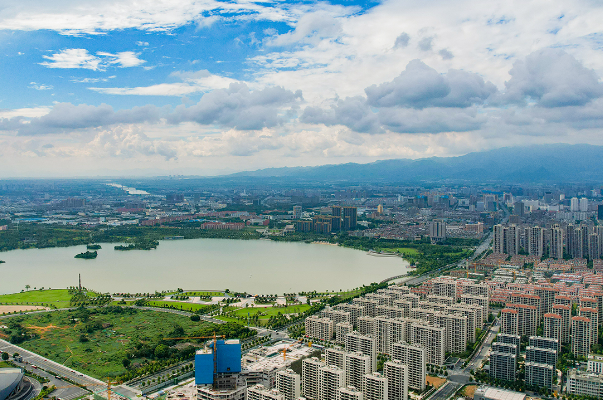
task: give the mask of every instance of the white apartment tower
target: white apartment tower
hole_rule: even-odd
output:
[[[320,369],[326,365],[317,358],[314,357],[310,358],[302,359],[302,378],[301,376],[302,386],[301,390],[303,397],[314,400],[320,400]]]
[[[364,396],[366,400],[388,400],[388,379],[377,372],[373,372],[375,373],[364,375]]]
[[[400,361],[398,360],[392,360],[384,363],[383,372],[388,381],[388,400],[408,400],[408,366]]]
[[[392,344],[392,359],[397,360],[408,366],[408,384],[410,388],[420,391],[424,391],[426,384],[426,373],[427,351],[423,346],[401,342]]]
[[[337,392],[338,389],[345,386],[345,371],[335,366],[328,365],[319,369],[319,400],[331,400],[336,398]]]
[[[291,369],[282,370],[276,373],[276,389],[284,396],[284,400],[297,400],[300,396],[300,392],[301,380],[300,376]]]

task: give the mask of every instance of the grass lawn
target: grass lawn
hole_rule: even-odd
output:
[[[4,295],[0,295],[0,303],[25,304],[32,304],[41,305],[50,304],[57,307],[57,308],[68,307],[72,295],[68,293],[68,289],[53,289],[49,290],[31,290],[24,292]]]
[[[311,307],[305,303],[301,305],[295,305],[284,307],[270,307],[266,308],[256,307],[240,308],[235,310],[234,312],[236,316],[246,317],[249,312],[249,315],[254,315],[259,312],[266,315],[260,316],[260,320],[263,319],[269,319],[270,316],[276,316],[279,312],[283,314],[301,313]]]
[[[19,323],[29,332],[38,334],[39,338],[28,340],[18,345],[55,361],[100,379],[123,374],[127,371],[122,364],[123,359],[134,351],[136,345],[142,343],[157,344],[159,335],[169,338],[176,325],[182,327],[186,336],[208,324],[203,322],[192,322],[190,318],[174,314],[141,310],[115,308],[122,312],[92,311],[87,322],[83,323],[78,310],[72,311],[59,311],[50,313],[11,318],[11,322]],[[132,362],[144,362],[145,358],[132,359]],[[86,341],[81,340],[81,335],[85,335]]]
[[[175,295],[184,296],[194,297],[205,296],[220,297],[224,296],[224,292],[217,292],[197,291],[193,291],[189,292],[179,293],[174,293]]]
[[[14,367],[10,365],[3,361],[0,361],[0,368],[14,368]]]
[[[173,301],[149,300],[146,304],[151,307],[172,308],[179,310],[188,311],[192,312],[205,309],[209,306],[207,305],[192,303]]]
[[[403,254],[406,256],[415,256],[419,254],[419,250],[412,248],[384,248],[383,251],[386,252],[398,252]]]

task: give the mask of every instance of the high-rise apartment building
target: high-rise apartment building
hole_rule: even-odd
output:
[[[521,338],[519,335],[513,335],[502,333],[500,333],[497,337],[497,342],[515,345],[516,351],[516,356],[519,357],[519,352],[520,348]]]
[[[324,351],[325,359],[325,363],[328,365],[333,365],[345,370],[345,356],[347,353],[346,351],[340,348],[331,348],[327,347]]]
[[[343,388],[339,388],[337,392],[337,396],[335,400],[363,400],[364,396],[362,391],[358,389],[353,386],[348,386]]]
[[[302,381],[301,393],[305,398],[315,400],[320,400],[320,369],[326,365],[317,358],[314,357],[310,358],[302,359],[302,372],[301,383]]]
[[[553,379],[553,375],[555,372],[555,366],[551,365],[538,363],[525,361],[525,380],[526,384],[540,388],[546,388],[550,390],[552,389]]]
[[[527,248],[529,256],[535,256],[539,258],[543,257],[544,251],[544,229],[541,227],[535,226],[527,228]]]
[[[506,308],[501,311],[500,321],[501,319],[501,332],[506,334],[515,335],[519,335],[519,313],[517,310],[510,308]]]
[[[343,230],[341,231],[355,230],[357,226],[357,208],[349,206],[332,206],[332,213],[333,219],[338,221],[338,227],[333,226],[333,230]],[[333,224],[336,225],[336,223]]]
[[[388,400],[408,400],[408,366],[400,361],[398,360],[392,360],[384,363],[383,372],[388,381]]]
[[[336,324],[335,329],[336,342],[342,344],[346,343],[345,342],[345,338],[349,333],[353,332],[353,325],[350,323],[345,322],[341,322]]]
[[[247,400],[284,400],[284,395],[276,389],[269,389],[260,384],[258,384],[253,386],[247,387]]]
[[[557,350],[550,349],[546,348],[540,348],[531,346],[527,346],[526,351],[526,362],[532,362],[542,364],[547,364],[553,366],[555,366],[557,362]]]
[[[571,306],[560,304],[554,304],[552,307],[552,313],[554,313],[561,316],[561,343],[570,343],[571,318]]]
[[[579,306],[579,315],[588,318],[591,322],[591,338],[590,340],[592,346],[598,343],[598,309],[589,307],[585,307]]]
[[[543,333],[544,337],[558,339],[560,344],[562,341],[562,333],[563,323],[561,315],[550,313],[545,313],[543,319],[544,320]]]
[[[329,341],[333,338],[334,330],[334,323],[331,319],[327,318],[322,318],[315,316],[311,316],[305,319],[305,331],[307,336],[313,338],[325,341]]]
[[[364,376],[372,372],[371,359],[370,357],[359,352],[345,353],[345,361],[346,383],[348,386],[352,386],[364,392]]]
[[[506,307],[518,311],[518,334],[521,336],[532,336],[536,334],[538,323],[538,310],[537,306],[532,305],[520,304],[507,304]]]
[[[572,353],[577,356],[587,357],[590,352],[590,348],[592,337],[592,329],[591,320],[583,316],[574,316],[572,319],[572,330],[571,337]]]
[[[388,400],[388,379],[384,376],[377,372],[373,372],[372,374],[368,374],[364,376],[364,396],[365,400]]]
[[[516,355],[510,352],[505,352],[491,351],[490,356],[490,376],[494,379],[509,381],[514,381],[516,372],[517,363],[517,359]]]
[[[551,229],[551,236],[549,254],[551,258],[559,259],[563,259],[563,245],[564,241],[563,234],[563,230],[557,226]]]
[[[352,332],[346,336],[346,340],[345,345],[346,350],[350,352],[360,352],[370,357],[371,361],[371,372],[376,370],[377,364],[377,349],[376,340],[372,337],[361,334],[357,332]]]
[[[434,220],[430,222],[429,229],[429,235],[432,242],[438,242],[446,239],[446,222],[443,220]]]
[[[287,369],[276,372],[276,389],[284,396],[284,400],[297,400],[300,396],[301,381],[301,377],[291,369]]]
[[[320,388],[319,391],[319,400],[331,400],[336,398],[338,388],[345,387],[345,372],[344,370],[332,365],[327,365],[319,369],[319,379],[318,384]]]
[[[426,374],[427,352],[425,348],[419,345],[400,342],[392,344],[392,360],[398,360],[408,366],[408,383],[409,387],[418,391],[424,391],[426,384]]]
[[[413,323],[411,327],[411,339],[413,344],[419,344],[427,350],[427,363],[437,365],[443,365],[445,358],[445,328],[422,324]]]

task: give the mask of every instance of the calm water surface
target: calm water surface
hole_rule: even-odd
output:
[[[18,292],[28,284],[32,287],[58,288],[77,285],[78,274],[82,274],[82,282],[85,287],[104,292],[151,292],[158,290],[181,288],[188,289],[208,289],[270,293],[296,292],[308,290],[343,290],[371,283],[406,272],[409,263],[397,257],[380,257],[368,256],[365,252],[328,245],[269,241],[265,240],[190,239],[186,240],[163,240],[155,251],[114,251],[114,244],[103,244],[96,260],[74,259],[75,255],[86,250],[84,246],[61,248],[18,250],[0,253],[0,259],[7,262],[0,265],[0,294]]]

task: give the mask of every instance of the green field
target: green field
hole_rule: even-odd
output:
[[[150,307],[171,308],[179,310],[194,312],[198,311],[202,311],[208,309],[211,305],[206,305],[193,303],[174,301],[150,300],[145,304]]]
[[[202,327],[212,325],[202,322],[193,322],[190,318],[174,314],[117,307],[64,311],[15,317],[5,321],[9,328],[0,330],[0,336],[10,336],[22,332],[36,335],[35,339],[26,340],[18,345],[68,366],[97,378],[121,375],[128,372],[121,362],[128,357],[132,364],[165,359],[169,358],[168,353],[162,354],[157,348],[163,343],[158,337],[175,337],[189,336]]]
[[[192,291],[190,292],[176,293],[172,293],[179,296],[183,296],[196,297],[203,296],[220,297],[224,296],[224,292],[220,292],[196,291]]]
[[[51,305],[58,308],[69,307],[71,296],[67,289],[53,289],[49,290],[31,290],[24,292],[4,295],[0,295],[0,303],[7,304],[26,304],[47,305]]]

